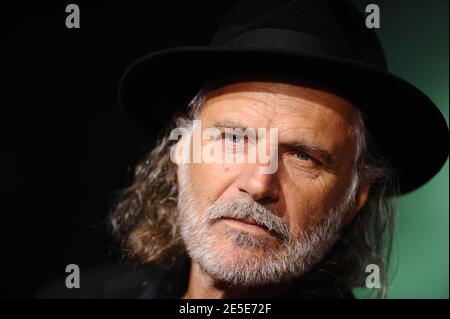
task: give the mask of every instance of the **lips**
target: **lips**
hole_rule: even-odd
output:
[[[237,219],[237,220],[242,222],[245,223],[252,225],[254,225],[262,228],[266,230],[267,230],[269,229],[265,226],[258,223],[252,219]]]
[[[268,232],[269,230],[266,226],[259,224],[254,220],[252,219],[246,218],[242,219],[238,218],[222,218],[227,221],[234,222],[242,223],[244,227],[246,225],[250,227],[255,228]]]

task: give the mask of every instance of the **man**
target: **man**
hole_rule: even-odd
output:
[[[185,298],[276,297],[303,288],[295,279],[306,275],[325,255],[338,238],[341,228],[347,226],[367,202],[370,188],[376,179],[385,188],[392,177],[385,166],[370,161],[361,113],[347,100],[323,90],[290,84],[266,82],[240,82],[215,89],[196,100],[190,113],[198,118],[205,127],[216,127],[224,131],[226,124],[235,129],[278,127],[278,167],[275,173],[265,173],[260,170],[270,164],[259,161],[238,163],[215,162],[179,163],[176,169],[178,183],[175,182],[175,166],[167,156],[169,140],[163,141],[157,149],[138,170],[137,180],[119,204],[113,218],[115,228],[118,232],[135,218],[143,223],[127,234],[131,252],[144,262],[162,261],[179,245],[183,245],[187,253],[192,259],[188,286],[184,294]],[[202,140],[202,146],[219,143],[244,144],[244,155],[248,155],[253,143],[245,140],[247,136],[236,133],[228,137],[224,134],[219,135],[219,141]],[[372,247],[380,238],[371,238],[366,251],[360,250],[352,243],[351,251],[360,258],[366,259],[368,253],[373,254],[372,259],[363,260],[368,264],[375,263],[380,265],[382,252]],[[347,296],[351,291],[338,289],[337,278],[329,282],[335,287],[312,287],[313,291],[307,293]],[[392,216],[389,210],[379,209],[381,225],[365,225],[366,231],[389,224]],[[364,273],[365,265],[357,263],[352,266],[349,259],[344,266],[356,273]],[[348,241],[364,241],[362,234],[356,229],[350,231]],[[164,202],[177,198],[178,210],[169,208]],[[126,213],[138,213],[134,207],[139,207],[144,217],[127,216]],[[384,194],[376,194],[373,199],[387,201]],[[370,222],[361,220],[376,216],[362,216],[358,227]],[[234,151],[232,145],[230,150],[223,146],[222,155]],[[181,139],[176,146],[181,155],[183,146]]]
[[[238,4],[220,26],[209,47],[174,48],[151,54],[138,61],[127,71],[121,85],[121,102],[128,114],[152,134],[163,132],[157,145],[136,168],[134,182],[122,192],[111,214],[111,226],[130,257],[143,265],[139,270],[113,271],[91,289],[101,291],[101,296],[153,298],[353,298],[352,289],[366,284],[368,266],[377,268],[381,274],[374,284],[379,297],[385,296],[393,222],[393,201],[395,197],[415,189],[433,177],[447,159],[447,127],[444,119],[431,101],[411,85],[387,72],[382,48],[373,32],[365,26],[363,16],[346,1],[298,1],[248,0]],[[435,146],[423,154],[418,153],[417,146],[432,142]],[[409,120],[400,122],[406,112]]]

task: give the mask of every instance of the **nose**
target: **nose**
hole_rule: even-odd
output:
[[[273,203],[278,202],[279,198],[280,187],[278,173],[266,174],[261,173],[260,169],[260,165],[256,164],[247,164],[246,167],[238,177],[237,186],[239,191],[246,193],[252,197],[256,201],[262,203]]]

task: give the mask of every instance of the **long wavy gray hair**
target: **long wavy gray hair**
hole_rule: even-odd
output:
[[[143,264],[157,264],[168,267],[187,254],[179,232],[177,203],[178,187],[176,172],[177,166],[170,160],[170,150],[176,141],[170,140],[169,135],[172,128],[182,126],[189,121],[197,118],[207,96],[207,90],[201,90],[193,99],[187,109],[186,115],[176,117],[158,141],[156,147],[147,154],[135,168],[132,184],[120,191],[111,211],[110,219],[113,235],[120,241],[124,254]],[[377,150],[367,133],[363,114],[355,107],[355,116],[356,124],[354,132],[357,137],[357,153],[353,174],[355,191],[360,181],[369,179],[373,182],[366,205],[343,230],[340,237],[326,257],[314,269],[313,274],[318,275],[325,274],[332,277],[338,287],[349,289],[364,287],[367,274],[365,270],[368,264],[378,264],[380,271],[380,289],[370,289],[370,297],[375,290],[375,297],[385,298],[387,291],[387,275],[393,237],[394,217],[394,200],[398,193],[398,181],[395,173],[388,163],[376,155]]]

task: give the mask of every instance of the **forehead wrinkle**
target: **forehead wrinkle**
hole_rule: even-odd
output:
[[[258,98],[258,96],[262,96],[260,95],[253,95],[252,92],[239,92],[237,93],[227,93],[220,95],[215,95],[217,96],[211,98],[207,98],[205,105],[206,106],[210,104],[219,103],[223,102],[224,103],[232,101],[236,102],[237,100],[241,105],[242,101],[243,100],[247,100],[251,102],[249,103],[244,103],[244,105],[252,105],[252,103],[262,104],[267,107],[273,109],[273,103],[267,102],[267,99]],[[267,95],[263,96],[267,97]]]
[[[307,114],[300,114],[296,116],[292,113],[290,118],[279,117],[275,117],[273,121],[275,125],[286,130],[314,130],[324,126],[325,126],[327,130],[332,130],[336,134],[339,132],[345,132],[345,136],[346,135],[351,132],[354,125],[353,121],[352,121],[334,116],[331,118],[327,119],[319,113],[320,119],[316,118],[315,114],[311,115]]]
[[[205,106],[202,110],[202,114],[207,108],[210,108],[211,106],[219,108],[219,112],[226,111],[226,115],[230,115],[235,114],[241,118],[244,116],[253,119],[259,116],[258,123],[261,124],[261,118],[263,118],[269,122],[270,122],[274,115],[275,111],[273,105],[264,101],[246,96],[234,97],[230,97],[228,96],[224,98],[214,98],[214,100],[208,100]],[[265,109],[269,108],[269,112],[264,112],[263,108],[260,107],[263,105]],[[226,107],[221,107],[223,103]],[[234,101],[232,103],[228,104],[230,101]],[[233,110],[233,108],[238,108],[237,110]],[[247,102],[243,102],[243,100],[247,100]],[[257,104],[262,104],[262,105],[254,105]]]
[[[290,117],[286,117],[282,116],[284,112],[276,112],[281,115],[278,119],[279,125],[288,125],[292,123],[296,125],[303,125],[309,121],[322,123],[326,120],[328,128],[331,125],[336,128],[347,128],[351,129],[354,125],[353,106],[351,110],[330,108],[326,106],[307,101],[303,101],[294,105],[289,105],[287,112]]]
[[[252,81],[245,82],[241,82],[225,85],[217,89],[213,90],[213,95],[221,94],[219,92],[245,92],[251,94],[256,94],[263,93],[269,96],[277,96],[279,99],[283,97],[288,99],[293,98],[302,98],[303,100],[307,100],[314,103],[319,103],[328,106],[334,106],[337,104],[351,104],[348,100],[336,94],[323,89],[311,87],[307,85],[284,83],[286,82],[274,82]]]
[[[325,90],[301,85],[278,82],[264,82],[252,81],[248,82],[242,82],[225,85],[210,92],[213,98],[219,95],[234,94],[242,94],[259,102],[268,104],[268,106],[273,107],[271,103],[280,104],[284,104],[290,106],[295,106],[295,102],[301,101],[302,103],[312,105],[319,105],[333,109],[338,113],[340,109],[344,109],[349,106],[354,106],[351,102],[340,96]],[[264,101],[269,99],[269,103]],[[264,99],[257,98],[262,96]]]
[[[295,97],[293,95],[280,93],[279,87],[287,84],[277,83],[268,84],[270,83],[249,82],[244,82],[242,83],[238,83],[226,85],[222,87],[212,91],[207,94],[207,99],[212,100],[226,96],[238,96],[238,98],[246,98],[254,101],[258,103],[263,103],[270,107],[273,107],[273,103],[285,103],[283,102],[291,100]],[[270,102],[265,102],[268,100]]]
[[[253,83],[249,84],[236,84],[225,86],[212,92],[207,99],[206,104],[213,103],[217,100],[235,101],[238,100],[249,100],[254,110],[262,116],[268,117],[259,111],[259,108],[255,108],[254,104],[267,106],[271,113],[282,111],[281,112],[285,111],[295,115],[296,109],[300,106],[306,106],[314,112],[319,112],[319,108],[323,111],[328,111],[334,113],[344,113],[346,106],[351,105],[349,102],[337,96],[327,92],[286,84],[278,83],[270,85],[266,83]],[[289,91],[296,91],[296,96]],[[272,114],[268,116],[271,118],[276,114]],[[341,112],[339,108],[343,108]]]

